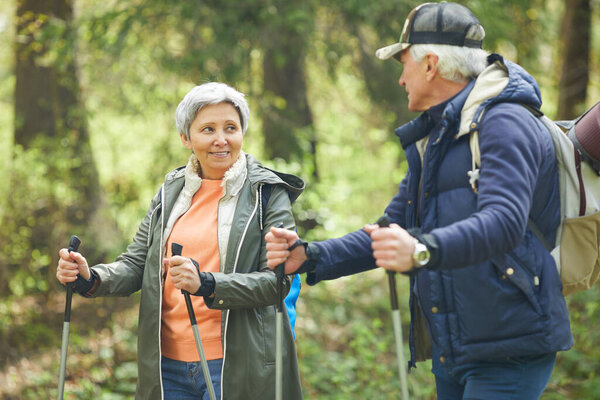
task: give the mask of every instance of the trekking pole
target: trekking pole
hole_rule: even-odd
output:
[[[64,318],[63,327],[59,376],[59,380],[57,392],[57,400],[62,400],[63,398],[65,377],[68,342],[70,323],[70,319],[72,296],[74,283],[69,281],[66,285],[66,298]],[[77,236],[73,235],[70,240],[68,248],[69,253],[77,251],[81,242]]]
[[[387,270],[387,273],[390,293],[391,307],[397,357],[402,399],[409,400],[407,380],[406,366],[403,349],[401,320],[398,302],[396,282],[396,272]],[[389,227],[389,221],[385,214],[376,223],[381,227]]]
[[[183,293],[185,300],[190,321],[194,335],[197,349],[200,359],[206,384],[209,394],[210,400],[216,400],[216,396],[214,390],[210,373],[201,340],[194,311],[191,302],[190,293],[182,289],[181,292]],[[182,245],[173,242],[171,247],[173,255],[181,256],[182,252]]]
[[[276,308],[276,385],[275,400],[282,400],[282,370],[283,372],[282,346],[283,342],[282,338],[283,332],[283,305],[284,301],[283,290],[283,280],[285,273],[285,262],[278,265],[275,269],[275,273],[277,277],[277,282],[278,302]],[[283,224],[281,223],[277,224],[277,228],[283,228]]]

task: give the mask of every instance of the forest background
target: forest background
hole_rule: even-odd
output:
[[[243,148],[274,168],[299,175],[307,181],[307,190],[293,206],[300,233],[307,241],[339,236],[375,220],[383,211],[405,173],[407,162],[392,129],[416,116],[407,112],[405,91],[396,84],[402,69],[396,62],[381,62],[374,57],[375,49],[397,41],[406,15],[418,2],[398,0],[316,0],[294,1],[272,0],[103,0],[3,0],[0,4],[0,162],[0,390],[0,399],[55,398],[65,296],[55,277],[58,249],[67,245],[70,235],[77,234],[84,241],[80,249],[92,264],[113,259],[127,246],[166,172],[185,163],[188,153],[178,140],[173,120],[175,106],[193,85],[214,80],[223,81],[246,93],[251,109],[250,125]],[[386,275],[379,269],[302,289],[298,305],[296,336],[304,394],[309,399],[396,399],[399,393]],[[600,99],[600,0],[473,0],[459,2],[473,9],[487,31],[484,47],[524,66],[539,81],[544,99],[543,112],[555,119],[573,118]],[[137,375],[135,359],[138,294],[127,298],[90,300],[74,297],[65,391],[69,399],[132,399]],[[597,288],[568,298],[575,347],[558,355],[557,367],[543,399],[600,399],[600,330],[600,294]],[[421,363],[409,376],[411,395],[416,399],[436,398],[429,363]],[[408,301],[401,302],[403,330],[408,333]],[[398,277],[400,297],[406,299],[407,279]]]

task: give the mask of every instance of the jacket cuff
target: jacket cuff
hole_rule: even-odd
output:
[[[215,281],[214,277],[211,273],[205,272],[201,272],[199,269],[199,265],[194,259],[190,259],[195,266],[200,278],[200,286],[198,290],[192,295],[196,296],[200,296],[207,297],[213,295],[215,287]]]
[[[426,246],[430,253],[430,259],[428,263],[421,268],[435,269],[439,268],[439,263],[440,253],[439,246],[435,237],[431,234],[425,234],[420,232],[420,228],[414,228],[408,230],[409,234],[418,240],[418,241]]]
[[[77,280],[74,282],[73,291],[85,297],[90,297],[94,294],[98,287],[101,282],[99,275],[96,271],[90,268],[90,279],[88,280],[78,275]]]
[[[215,287],[215,280],[213,274],[205,272],[200,272],[200,277],[201,285],[197,292],[193,295],[198,296],[208,297],[213,295]]]
[[[320,258],[320,250],[316,245],[302,241],[302,245],[304,246],[307,259],[298,269],[295,273],[299,274],[306,273],[310,275],[314,273],[317,264]]]

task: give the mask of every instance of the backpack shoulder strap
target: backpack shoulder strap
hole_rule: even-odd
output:
[[[468,172],[469,178],[469,182],[471,186],[474,193],[478,193],[477,182],[479,178],[479,169],[481,165],[481,154],[479,144],[478,134],[478,130],[475,130],[470,133],[469,144],[470,149],[472,156],[472,170]],[[525,108],[538,119],[544,115],[541,111],[535,108],[525,104],[520,104]],[[479,120],[481,120],[486,110],[479,115]]]
[[[531,218],[530,216],[528,220],[527,226],[532,232],[544,247],[551,253],[554,248],[554,246],[550,244],[541,231]]]

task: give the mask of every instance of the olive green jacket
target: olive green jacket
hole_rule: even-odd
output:
[[[222,374],[221,399],[230,400],[275,399],[275,305],[278,301],[276,276],[266,265],[266,250],[262,240],[270,227],[280,222],[289,229],[295,226],[290,203],[297,198],[305,187],[301,178],[268,170],[250,155],[246,154],[247,174],[237,201],[226,252],[226,262],[219,273],[215,273],[215,297],[206,303],[210,308],[222,310],[221,334],[224,354]],[[184,184],[184,168],[179,168],[168,174],[163,185],[152,201],[147,214],[142,221],[132,242],[114,263],[93,266],[102,281],[93,296],[127,296],[141,289],[138,330],[138,378],[136,399],[163,399],[160,348],[162,287],[161,266],[164,253],[164,228],[176,200]],[[287,315],[284,311],[283,350],[283,398],[293,400],[302,398],[295,344]],[[261,208],[261,191],[264,184],[273,185],[267,206]],[[286,278],[284,290],[289,291],[291,279]]]

